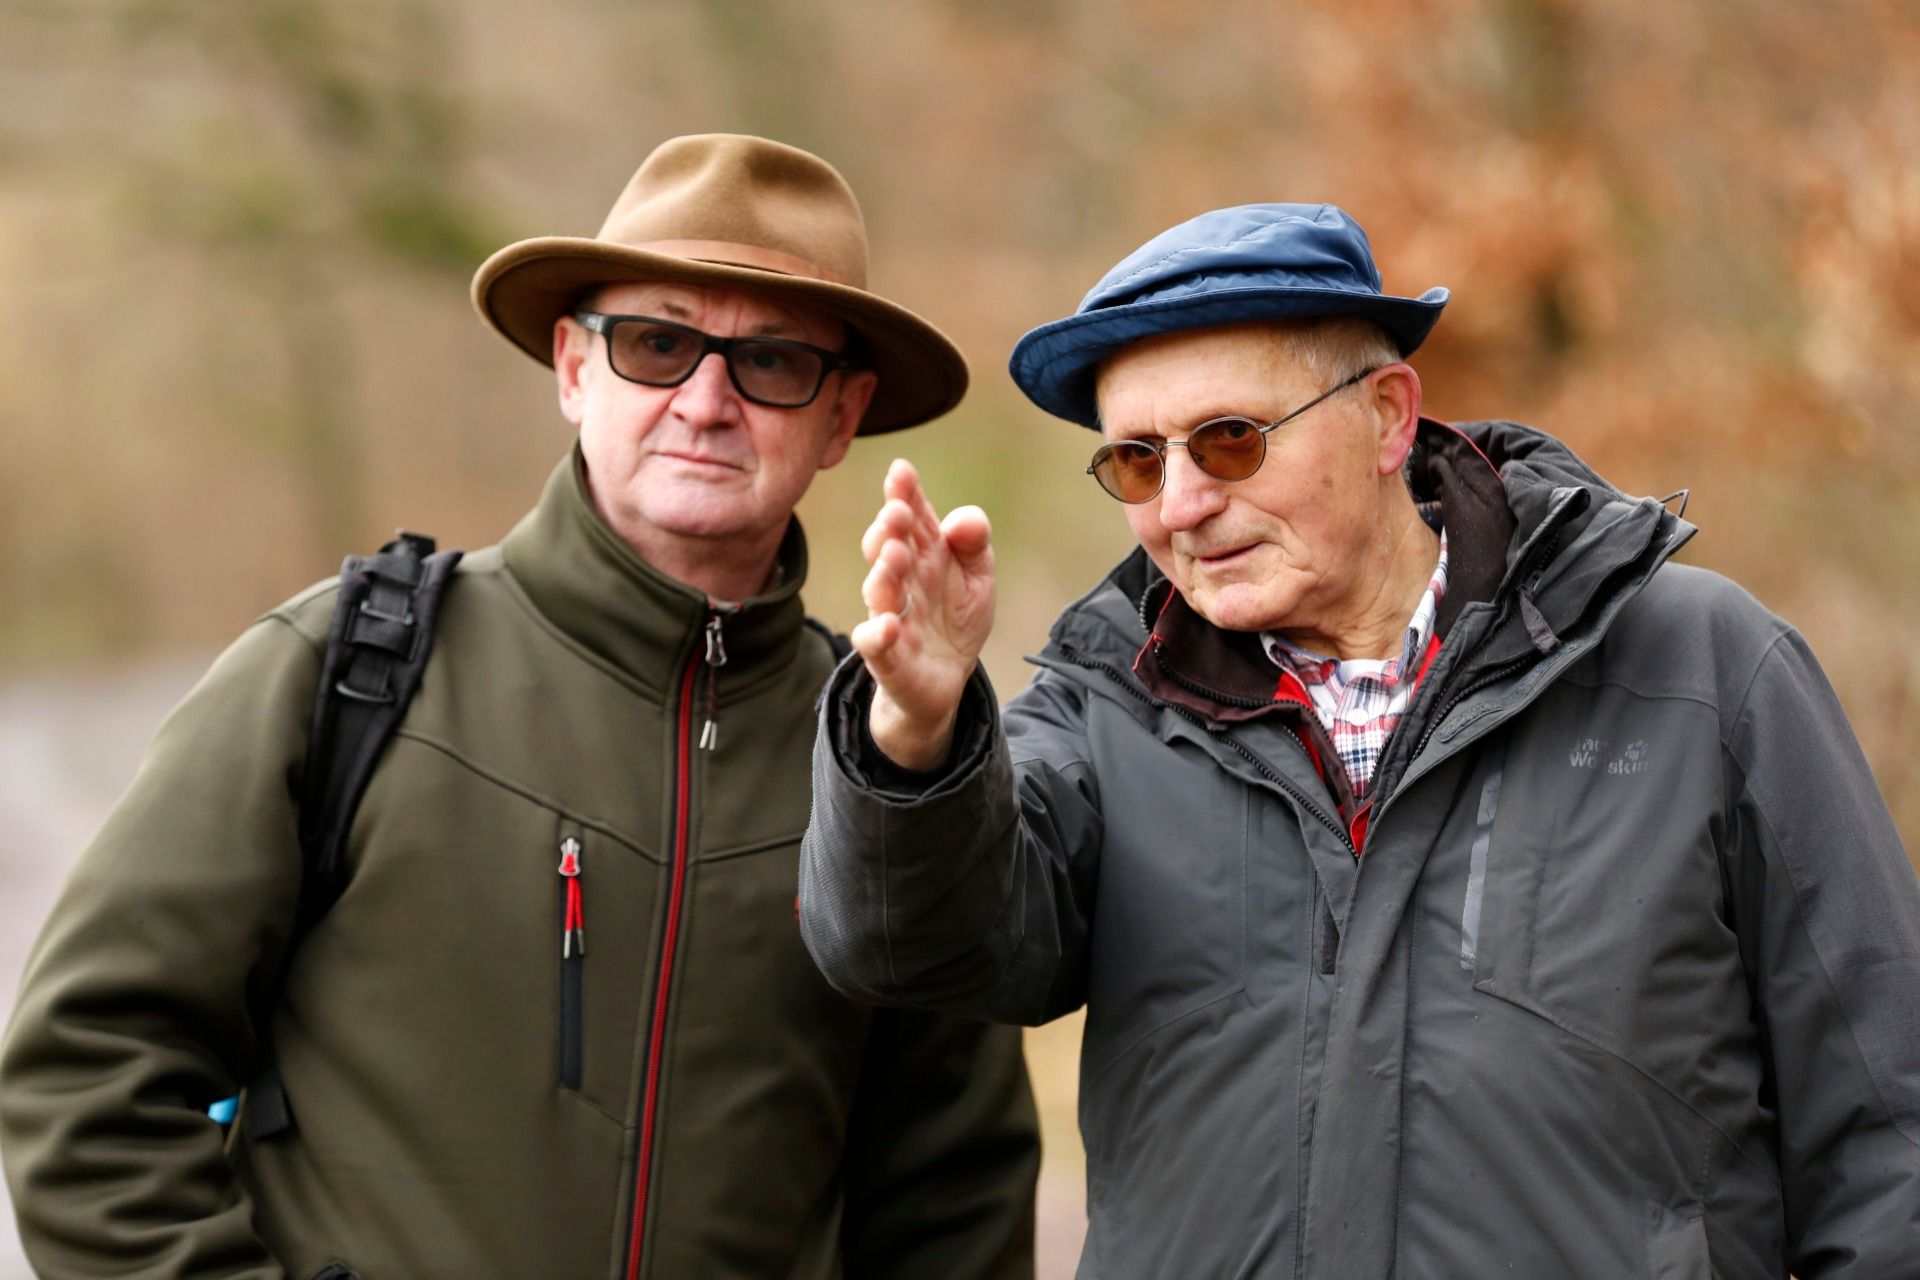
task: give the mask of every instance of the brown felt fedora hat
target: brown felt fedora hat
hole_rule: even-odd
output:
[[[742,287],[809,305],[847,321],[864,339],[865,363],[878,372],[878,386],[859,431],[867,436],[920,424],[953,409],[965,392],[969,374],[962,354],[940,330],[910,311],[867,290],[867,237],[857,200],[840,174],[821,159],[797,148],[749,135],[709,134],[677,137],[658,146],[635,173],[595,237],[540,237],[508,245],[483,262],[472,283],[472,303],[490,325],[534,359],[551,366],[553,325],[583,293],[600,285],[633,281]]]

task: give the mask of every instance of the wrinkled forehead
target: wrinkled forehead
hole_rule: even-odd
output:
[[[644,315],[685,324],[716,336],[756,335],[787,338],[837,349],[846,338],[846,323],[815,307],[759,291],[723,286],[625,282],[601,286],[582,298],[581,306],[608,314]]]
[[[1236,415],[1264,418],[1293,398],[1308,380],[1271,325],[1240,325],[1160,334],[1131,343],[1103,360],[1096,373],[1096,396],[1102,433],[1109,439],[1157,435],[1181,435],[1193,426],[1217,416]]]

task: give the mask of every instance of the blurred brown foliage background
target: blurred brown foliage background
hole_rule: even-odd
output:
[[[255,613],[405,523],[469,547],[491,541],[527,504],[565,440],[544,374],[478,327],[463,296],[470,271],[491,248],[529,233],[590,233],[641,156],[674,132],[758,131],[817,150],[843,168],[866,204],[878,283],[948,326],[974,360],[977,387],[965,407],[940,425],[859,450],[810,500],[818,611],[844,624],[857,606],[854,542],[890,449],[916,456],[942,502],[982,501],[997,520],[1009,600],[996,666],[1009,688],[1056,605],[1092,581],[1126,541],[1121,521],[1077,473],[1089,439],[1027,407],[1002,374],[1004,354],[1024,328],[1066,312],[1102,269],[1156,230],[1205,208],[1258,199],[1335,200],[1368,227],[1392,289],[1449,284],[1456,300],[1418,364],[1441,416],[1512,415],[1560,433],[1630,492],[1694,489],[1695,560],[1727,570],[1810,634],[1846,695],[1907,832],[1920,831],[1920,675],[1912,645],[1920,548],[1920,12],[1905,2],[1697,0],[1654,8],[1577,0],[1345,0],[1341,4],[1137,0],[516,4],[501,0],[14,0],[0,15],[0,620],[0,667],[13,671],[221,642]]]
[[[1004,377],[1004,354],[1024,329],[1067,312],[1104,268],[1161,228],[1210,207],[1260,200],[1334,201],[1367,227],[1392,292],[1448,284],[1455,299],[1417,364],[1439,417],[1513,416],[1559,434],[1629,493],[1692,489],[1690,560],[1727,572],[1807,633],[1846,702],[1911,850],[1920,841],[1920,347],[1920,10],[1904,0],[1687,0],[1655,6],[1588,0],[970,0],[721,0],[708,4],[561,0],[9,0],[0,15],[0,674],[21,680],[137,655],[210,651],[264,609],[405,525],[470,548],[492,542],[529,504],[567,441],[548,375],[479,326],[464,297],[470,272],[492,248],[529,234],[591,233],[641,157],[667,135],[715,130],[759,132],[817,151],[841,168],[863,200],[878,286],[946,326],[974,362],[970,400],[941,424],[857,448],[808,498],[813,611],[844,627],[858,618],[859,536],[894,451],[916,459],[940,506],[979,501],[995,520],[1004,595],[989,668],[1010,694],[1057,607],[1092,584],[1129,544],[1120,513],[1079,474],[1093,439],[1030,408]]]

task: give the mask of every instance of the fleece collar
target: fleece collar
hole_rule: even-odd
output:
[[[805,617],[799,593],[807,572],[807,548],[798,520],[791,522],[777,555],[776,587],[733,607],[713,607],[703,593],[668,576],[644,561],[604,523],[587,498],[583,461],[577,445],[552,473],[538,504],[502,541],[505,563],[540,613],[567,635],[652,690],[664,691],[717,619],[726,657],[725,678],[784,663],[796,653]]]

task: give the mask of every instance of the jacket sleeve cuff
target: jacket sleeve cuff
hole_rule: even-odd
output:
[[[910,769],[893,762],[873,741],[869,729],[869,713],[875,687],[871,674],[857,655],[848,659],[833,676],[826,696],[827,732],[844,773],[856,786],[885,800],[907,804],[952,790],[962,780],[978,770],[988,754],[998,721],[997,701],[983,667],[978,665],[964,690],[955,725],[953,741],[945,764],[929,772]]]

